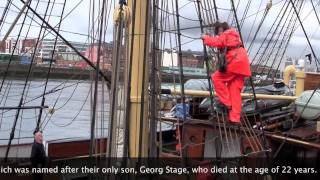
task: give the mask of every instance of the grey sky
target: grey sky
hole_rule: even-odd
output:
[[[86,41],[87,37],[85,35],[88,34],[90,0],[67,0],[65,14],[66,14],[75,6],[80,2],[80,5],[63,21],[61,34],[69,40],[74,41]],[[299,27],[295,32],[290,42],[288,49],[287,56],[299,57],[300,56],[310,52],[307,42],[304,36],[302,29]],[[316,19],[314,12],[313,11],[303,23],[310,38],[317,55],[319,53],[320,46],[318,42],[320,38],[319,25]],[[259,42],[263,39],[278,13],[279,13],[281,7],[286,0],[273,0],[273,5],[263,25],[254,45],[255,48],[259,46]],[[181,6],[185,5],[180,11],[180,15],[193,19],[197,19],[196,8],[195,4],[191,3],[187,0],[182,0],[178,2]],[[6,23],[1,30],[0,35],[1,39],[8,29],[9,25],[17,14],[18,9],[11,6],[11,10],[6,19]],[[253,14],[265,7],[269,0],[265,0],[259,1],[253,0],[247,15]],[[242,31],[243,37],[246,40],[255,18],[255,16],[246,19]],[[200,51],[202,50],[201,40],[195,40],[190,43],[183,45],[183,49],[188,49]],[[114,5],[114,1],[108,1],[111,5],[111,14],[108,27],[106,41],[112,41],[112,10]],[[309,0],[307,0],[303,8],[301,16],[302,20],[312,9],[312,7]],[[193,37],[200,37],[200,29],[184,30],[185,35]],[[198,22],[181,19],[181,28],[193,26],[198,26]],[[226,0],[217,0],[217,5],[219,8],[230,9],[230,1]],[[241,18],[248,0],[241,0],[239,6],[237,14]],[[28,37],[36,37],[39,31],[39,28],[33,26],[39,26],[34,22]],[[39,6],[37,10],[40,14],[44,13],[47,0],[40,0]],[[52,15],[61,15],[62,4],[58,4],[53,8]],[[219,15],[222,20],[227,20],[229,15],[229,11],[219,10]],[[53,16],[49,21],[51,25],[56,25],[60,17]],[[262,16],[263,12],[262,10],[258,15],[253,31],[255,33],[256,27]],[[11,37],[17,37],[20,26],[16,26],[13,32],[11,33]],[[1,15],[7,0],[0,0],[0,13]],[[21,8],[23,5],[20,0],[13,0],[13,4]],[[80,35],[68,33],[66,31],[84,34],[84,35]],[[191,40],[183,37],[182,39],[183,43]],[[37,1],[33,0],[32,3],[32,7],[35,7]],[[30,18],[27,18],[26,24],[30,23]],[[56,2],[63,3],[63,0],[56,0]],[[24,28],[23,35],[28,29]],[[315,8],[319,10],[320,6],[319,5]],[[37,18],[35,18],[37,22],[41,21]],[[319,2],[313,1],[316,5]],[[237,4],[238,0],[235,0],[235,4]],[[28,16],[32,16],[31,11]],[[22,17],[19,22],[20,24],[23,18]],[[53,36],[48,36],[48,38],[53,38]],[[303,50],[307,47],[305,51]],[[261,5],[259,10],[260,3]]]
[[[89,14],[90,0],[67,0],[65,9],[64,16],[72,10],[71,14],[68,15],[63,21],[61,27],[61,34],[69,40],[74,41],[78,41],[83,42],[87,40],[88,29],[89,25]],[[9,23],[13,22],[19,10],[15,6],[21,8],[24,4],[19,0],[13,0],[13,5],[11,5],[11,10],[8,15],[6,19],[6,23],[0,33],[0,37],[3,37],[9,27]],[[52,11],[49,23],[54,26],[59,22],[60,17],[62,10],[62,4],[65,0],[55,0],[56,5],[54,7],[50,6],[48,12],[51,12],[52,7]],[[39,32],[39,25],[42,22],[36,17],[33,19],[39,23],[33,22],[31,27],[29,33],[28,37],[37,37]],[[48,0],[40,0],[37,10],[37,12],[43,15],[45,12],[45,8],[47,4]],[[19,21],[13,32],[10,35],[10,37],[16,38],[18,34],[23,17],[23,15]],[[107,41],[112,40],[112,13],[109,21]],[[2,14],[5,5],[7,1],[5,0],[0,0],[0,14]],[[26,20],[26,24],[30,24],[31,18],[33,16],[32,12],[27,13],[29,16]],[[32,0],[31,6],[35,9],[38,0]],[[22,33],[24,36],[26,33],[29,25],[26,25]],[[53,38],[53,36],[49,34],[48,38]],[[97,1],[96,3],[96,11],[98,8]],[[68,32],[80,33],[78,34],[73,34]],[[97,21],[94,27],[97,28]],[[94,14],[97,16],[98,11]],[[112,10],[113,8],[113,0],[112,2]],[[72,9],[76,6],[76,7],[73,11]],[[82,33],[84,35],[78,35]],[[51,0],[52,3],[54,0]]]

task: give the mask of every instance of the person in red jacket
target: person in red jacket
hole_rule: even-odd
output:
[[[239,33],[234,29],[229,27],[226,22],[222,23],[217,22],[219,23],[215,23],[215,30],[216,36],[212,36],[204,35],[202,37],[204,44],[211,47],[215,47],[221,50],[225,48],[226,69],[223,71],[217,71],[211,75],[217,97],[219,98],[220,104],[223,104],[229,111],[229,120],[234,123],[240,123],[240,117],[242,109],[242,103],[241,92],[244,85],[244,77],[251,77],[250,65],[248,56],[245,48],[243,48]]]

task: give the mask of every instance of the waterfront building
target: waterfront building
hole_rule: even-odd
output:
[[[189,51],[182,51],[182,61],[183,67],[194,68],[204,68],[203,54],[200,52],[188,50]],[[176,67],[180,65],[178,59],[178,54],[176,50],[168,50],[168,49],[163,52],[162,65],[162,67]]]
[[[55,39],[43,39],[39,48],[39,56],[42,58],[51,58],[54,47]],[[66,56],[73,56],[76,54],[73,50],[72,48],[65,44],[62,40],[58,40],[56,44],[56,46],[55,50],[58,56],[59,55],[60,55],[70,59],[70,58]],[[75,47],[79,52],[85,52],[88,46],[88,44],[79,42],[70,42],[74,48]],[[80,59],[80,57],[76,58],[73,57],[72,60],[79,59]]]
[[[35,38],[23,39],[17,41],[16,39],[10,38],[12,39],[7,39],[5,42],[0,45],[0,51],[1,53],[12,54],[12,51],[14,55],[30,55],[34,53],[37,40]],[[13,51],[14,49],[14,53]]]
[[[100,67],[105,70],[111,70],[111,66],[113,54],[113,43],[111,42],[109,43],[103,43],[100,48]],[[98,43],[93,43],[87,48],[84,54],[89,60],[95,64],[97,64],[96,63],[98,59],[98,51],[99,47]],[[121,57],[119,58],[124,59],[125,57],[125,53],[120,53],[121,55]],[[123,67],[123,64],[119,66]],[[122,61],[121,61],[122,63],[124,62]]]

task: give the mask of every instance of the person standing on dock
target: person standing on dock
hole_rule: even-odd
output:
[[[34,134],[34,142],[32,146],[31,155],[30,159],[31,161],[32,168],[41,168],[45,167],[46,163],[46,155],[43,143],[43,136],[41,131],[35,131]],[[43,178],[42,174],[33,174],[34,180],[42,180]]]
[[[229,111],[229,118],[230,122],[235,123],[240,123],[240,117],[242,109],[242,104],[241,91],[244,85],[244,77],[251,77],[250,65],[248,55],[245,49],[242,45],[239,33],[234,29],[229,27],[229,25],[225,22],[221,23],[217,21],[214,25],[215,36],[202,35],[202,39],[204,44],[211,47],[215,47],[219,49],[218,62],[218,66],[219,70],[212,74],[211,77],[215,88],[216,94],[219,99],[218,106],[222,107],[221,106]]]

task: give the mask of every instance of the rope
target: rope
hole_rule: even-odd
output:
[[[153,15],[153,32],[152,41],[153,39],[152,48],[152,54],[151,67],[152,65],[151,72],[151,84],[150,82],[151,90],[151,102],[150,109],[151,107],[150,120],[150,146],[149,144],[150,152],[150,157],[157,157],[157,143],[156,145],[157,137],[157,120],[156,122],[158,107],[156,102],[157,100],[157,89],[156,84],[157,80],[156,76],[157,72],[157,65],[156,61],[158,60],[156,54],[157,52],[158,54],[157,47],[157,22],[155,21],[157,18],[156,8],[155,8],[158,2],[157,0],[153,0],[152,17]]]
[[[284,36],[280,37],[282,34],[286,24],[289,18],[290,17],[290,19],[288,25],[289,26],[293,16],[290,16],[292,10],[291,8],[286,17],[283,24],[280,29],[278,33],[277,31],[278,29],[275,30],[273,34],[273,35],[277,36],[274,39],[273,45],[269,51],[271,53],[264,53],[269,55],[265,58],[267,58],[266,60],[264,59],[265,62],[261,71],[260,74],[262,74],[267,66],[268,62],[269,62],[270,58],[274,52],[276,52],[275,54],[273,63],[272,64],[269,71],[271,70],[279,52],[283,44],[285,38]],[[279,47],[275,46],[277,45],[279,41],[281,42],[279,43],[281,44],[277,46]],[[281,23],[280,21],[277,27],[280,27],[280,23]],[[284,34],[288,31],[288,27],[284,33]],[[275,51],[275,49],[276,47],[279,50]],[[282,17],[281,20],[285,18],[283,17]],[[273,39],[273,36],[270,38]],[[272,42],[271,39],[270,42]],[[261,60],[263,58],[262,56]]]
[[[16,113],[15,119],[13,125],[12,130],[10,134],[10,139],[7,147],[4,161],[6,162],[8,157],[9,152],[11,145],[13,137],[14,139],[14,134],[17,122],[20,112],[20,108],[19,108]],[[33,63],[35,56],[35,52],[32,56],[31,62],[29,66],[28,71],[27,78],[26,76],[25,82],[22,93],[18,107],[22,107],[21,106],[23,102],[23,99],[27,84],[30,76]],[[46,16],[48,11],[49,5],[49,3],[46,8],[45,14],[45,18]],[[41,28],[39,34],[38,38],[40,38],[41,33],[43,28]],[[36,46],[37,47],[39,42],[40,41],[37,41]],[[28,4],[27,6],[29,6]],[[49,1],[50,3],[50,0]],[[28,9],[27,10],[28,12]]]
[[[7,16],[8,12],[9,9],[11,4],[12,0],[7,0],[7,3],[2,13],[0,21],[0,32],[1,32],[3,27],[3,23]]]
[[[4,95],[7,93],[7,96],[3,96],[1,99],[0,103],[1,105],[4,98],[5,97],[6,97],[4,101],[4,105],[5,107],[8,97],[8,95],[10,91],[12,85],[12,81],[11,80],[9,84],[8,82],[5,90]],[[5,110],[2,110],[0,122],[0,130],[1,130],[3,119],[3,111]]]
[[[131,77],[132,71],[133,51],[133,47],[135,39],[135,28],[132,28],[131,31],[131,43],[129,48],[128,46],[128,50],[130,47],[130,53],[129,57],[128,66],[129,67],[127,76],[128,82],[128,88],[126,96],[126,102],[124,102],[128,105],[127,108],[125,116],[125,135],[123,151],[123,157],[127,157],[130,158],[130,150],[129,152],[130,146],[129,138],[130,130],[130,124],[129,120],[131,108],[130,103],[131,86],[132,76]],[[134,15],[136,14],[136,0],[133,1],[132,18],[132,24],[134,24],[136,23],[136,19]],[[127,158],[124,158],[124,160],[122,166],[125,166],[126,164]]]
[[[177,33],[178,51],[178,56],[179,68],[180,74],[179,74],[181,90],[182,93],[181,98],[181,102],[183,106],[183,119],[185,122],[186,118],[186,110],[185,99],[184,86],[184,82],[183,65],[182,57],[181,40],[180,23],[179,7],[178,0],[176,0],[175,4],[176,6],[176,11]]]
[[[319,85],[318,87],[314,89],[306,104],[304,105],[302,110],[301,112],[296,119],[300,119],[305,109],[311,100],[312,98],[319,88]],[[289,136],[289,133],[287,133],[286,132],[285,137],[281,143],[278,148],[275,152],[273,158],[275,159],[280,151],[284,145],[284,143],[286,142],[286,138]],[[293,129],[294,125],[293,124],[293,120],[291,124],[292,125],[289,131]]]
[[[242,19],[246,19],[244,18],[246,17],[251,5],[252,1],[253,0],[250,0],[247,4],[245,8],[244,12],[242,16]],[[245,22],[246,21],[240,21],[240,25],[241,29],[242,29]],[[260,8],[261,7],[257,8],[260,9]]]
[[[45,86],[43,90],[43,93],[44,95],[47,89],[48,81],[49,79],[52,66],[52,63],[54,56],[56,48],[58,37],[56,36],[54,43],[53,49],[50,60],[49,67],[46,77],[45,84]],[[62,19],[64,12],[65,8],[66,0],[64,0],[64,3],[62,8],[61,17],[59,23],[59,25],[57,30],[58,34],[61,26]],[[40,127],[39,126],[41,121],[42,113],[43,109],[41,108],[39,113],[39,117],[37,122],[36,129],[37,131]],[[41,106],[44,106],[45,100],[45,96],[46,95],[42,96]],[[52,8],[53,10],[53,5]]]
[[[49,28],[61,39],[74,51],[89,65],[94,69],[97,70],[97,69],[91,61],[89,60],[83,55],[68,41],[60,34],[47,22],[33,9],[28,5],[27,4],[28,9],[34,13],[45,25]],[[109,87],[110,85],[109,79],[106,76],[102,71],[98,69],[99,70],[99,74],[107,81],[108,85]],[[25,1],[21,0],[19,0],[23,2]]]
[[[123,30],[125,26],[126,22],[125,21],[124,8],[126,8],[120,2],[120,5],[119,10],[115,11],[115,13],[119,13],[119,17],[115,24],[114,42],[113,46],[114,50],[113,51],[114,57],[112,61],[113,66],[112,79],[111,94],[110,109],[111,115],[110,113],[109,132],[109,140],[110,142],[108,146],[108,155],[109,157],[113,157],[115,155],[117,146],[115,143],[116,142],[118,137],[117,134],[117,127],[119,123],[118,114],[118,100],[119,96],[118,91],[118,87],[120,64],[120,53],[122,40]],[[114,16],[116,15],[118,14],[114,14]]]
[[[279,14],[278,14],[270,28],[262,42],[255,55],[250,65],[252,66],[253,65],[255,60],[256,60],[256,58],[258,55],[264,43],[266,42],[267,38],[272,30],[274,26],[279,18],[282,12],[283,15],[282,16],[284,15],[288,7],[288,4],[284,12],[283,13],[284,6],[285,8],[286,3],[284,3],[280,10]],[[252,52],[249,52],[249,56],[251,53]],[[257,64],[261,63],[259,62],[257,63],[255,64]],[[264,54],[263,52],[262,54]]]
[[[262,17],[257,29],[255,34],[254,35],[252,40],[248,48],[248,52],[249,52],[253,44],[256,39],[258,32],[259,34],[260,28],[261,28],[264,21],[269,11],[270,10],[266,8],[266,9]]]
[[[67,86],[66,83],[67,83],[72,79],[76,77],[77,75],[81,75],[81,74],[84,70],[83,68],[83,70],[71,76],[70,78],[56,86],[50,90],[43,94],[27,102],[27,103],[35,100],[43,96],[44,95],[46,95],[54,93],[60,91],[60,92],[57,98],[54,103],[53,107],[51,108],[55,111],[58,110],[64,107],[71,99],[75,93],[76,90],[78,86],[81,81],[79,81],[73,84]],[[63,90],[72,86],[76,86],[72,91],[71,95],[68,98],[64,104],[57,108],[55,108],[57,104],[58,100],[59,101],[62,94]],[[46,128],[46,126],[51,119],[53,114],[54,113],[47,112],[45,118],[44,116],[44,121],[45,121],[49,114],[50,114],[50,116],[45,125]],[[75,120],[78,115],[77,115],[69,122],[72,123],[74,119]],[[88,35],[88,37],[86,41],[89,41],[89,37],[93,37]],[[97,33],[92,36],[98,36],[98,33]],[[63,84],[63,87],[58,89],[58,87],[62,86]],[[91,31],[93,34],[93,29],[95,28],[92,28]],[[78,113],[82,112],[81,111],[80,109]],[[44,122],[40,125],[43,126]],[[91,57],[91,54],[89,54],[89,57]],[[92,39],[96,39],[95,37]],[[101,12],[100,10],[99,12]],[[89,31],[90,33],[90,30]]]
[[[234,5],[234,1],[232,0],[231,1],[232,7],[234,14],[237,25],[238,30],[240,34],[240,38],[243,43],[242,39],[243,40],[241,35],[241,31],[239,23],[235,9]],[[245,121],[243,121],[249,130],[249,134],[253,137],[255,136],[255,135],[251,126],[250,125],[250,124],[247,119],[241,118]],[[257,103],[255,92],[252,79],[250,76],[250,81],[253,92],[255,104],[256,104],[256,108],[258,108]],[[252,133],[250,134],[250,129]],[[241,126],[243,126],[242,124],[241,122]],[[259,142],[258,138],[257,141],[258,142]],[[259,148],[256,149],[259,150]]]
[[[307,40],[308,44],[310,47],[312,53],[317,63],[316,62],[317,70],[318,71],[319,71],[318,64],[319,63],[320,63],[316,55],[312,45],[311,44],[311,43],[305,29],[301,20],[298,12],[292,0],[290,0],[290,2],[298,19],[302,29]]]
[[[298,19],[293,17],[295,16],[291,16],[290,22],[288,23],[286,31],[284,33],[283,37],[285,40],[281,42],[280,47],[279,47],[277,52],[275,56],[273,61],[272,62],[271,68],[269,70],[267,74],[267,77],[269,77],[269,76],[277,58],[280,53],[281,55],[281,56],[279,60],[279,63],[273,76],[275,77],[276,74],[278,70],[284,55],[286,51],[293,33],[295,25],[296,25],[297,20]],[[302,2],[299,9],[299,12],[301,12],[302,4]],[[282,49],[280,48],[283,48],[283,51]],[[289,33],[288,35],[286,34]],[[280,51],[282,50],[282,52]],[[291,26],[293,27],[290,27]]]
[[[103,22],[105,11],[105,6],[106,0],[103,0],[102,4],[101,19],[99,38],[98,46],[97,61],[96,67],[95,70],[96,70],[95,74],[94,93],[93,106],[92,110],[91,125],[90,145],[89,150],[89,155],[91,158],[94,152],[94,148],[93,144],[94,140],[94,130],[96,118],[97,100],[98,91],[98,87],[99,75],[103,74],[101,70],[100,69],[101,43],[103,42],[101,42],[103,35],[102,36],[103,30]]]
[[[16,49],[17,45],[16,44],[13,48],[10,58],[5,71],[3,76],[2,79],[0,87],[0,92],[2,91],[3,85],[7,77],[10,66],[12,62],[14,53]],[[22,22],[22,26],[20,28],[17,39],[17,43],[19,41],[22,30],[23,29],[27,14],[28,14],[28,10],[27,10]]]
[[[207,72],[207,76],[209,87],[210,94],[211,112],[214,112],[213,105],[213,95],[212,93],[213,89],[211,85],[211,79],[209,75],[209,62],[206,48],[204,44],[203,43],[204,50],[204,54],[206,62]],[[231,152],[231,151],[229,143],[229,139],[227,130],[226,125],[226,121],[225,121],[223,113],[222,112],[222,116],[223,128],[225,137],[227,145],[228,152],[232,153]],[[223,141],[223,137],[221,129],[221,128],[220,124],[218,127],[219,127],[220,139],[222,143]],[[203,34],[203,27],[201,19],[201,14],[199,13],[200,26],[202,26],[201,31]],[[217,121],[220,122],[220,117],[218,112],[216,110],[216,113]],[[198,3],[198,12],[202,12],[200,10],[199,0]],[[217,8],[214,0],[214,9],[217,10]],[[216,19],[219,19],[217,12],[216,14]],[[216,149],[217,151],[219,150],[217,149]],[[231,137],[230,140],[231,142]],[[211,23],[213,23],[212,21]],[[217,146],[216,148],[218,148]]]
[[[53,121],[51,121],[52,124],[56,126],[61,128],[66,127],[72,124],[80,114],[82,111],[85,105],[92,90],[92,88],[90,88],[88,92],[84,101],[79,110],[73,118],[68,122],[64,124],[60,124],[56,123]],[[45,130],[46,127],[50,121],[50,120],[52,116],[52,113],[50,117],[50,119],[46,122],[47,123],[43,125],[41,124],[43,130]]]
[[[258,12],[257,14],[256,12],[254,20],[250,29],[249,34],[246,41],[246,45],[248,43],[251,36],[252,31],[256,22],[258,16]],[[258,8],[258,10],[260,10],[262,3],[262,2],[261,0]],[[241,27],[240,25],[241,29],[243,26],[242,25],[243,25],[245,20],[243,17],[244,20],[240,22],[242,23]],[[264,11],[265,14],[266,10],[266,8]],[[248,52],[249,54],[249,51]]]
[[[207,52],[207,49],[205,45],[203,43],[204,60],[206,64],[206,72],[208,83],[210,95],[210,105],[212,114],[214,112],[213,103],[213,90],[211,82],[210,72],[209,65],[210,67],[209,60]],[[201,13],[200,6],[200,0],[197,0],[197,8],[199,13],[198,14],[199,21],[200,25],[200,29],[202,34],[204,33],[203,22],[202,17],[200,11]],[[218,19],[218,15],[216,13],[216,19]],[[214,2],[215,4],[215,1]]]

